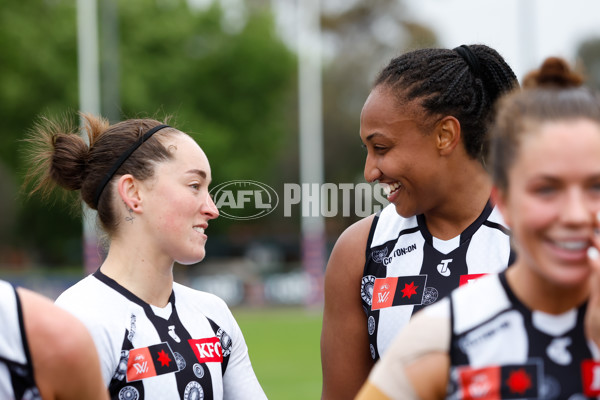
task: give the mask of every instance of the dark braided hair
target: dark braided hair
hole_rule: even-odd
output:
[[[417,99],[419,104],[426,114],[422,120],[426,123],[443,116],[450,115],[458,119],[461,125],[462,139],[468,155],[473,158],[484,160],[487,154],[488,141],[487,130],[493,119],[495,101],[502,95],[519,86],[517,78],[511,68],[495,50],[485,45],[462,46],[476,58],[478,66],[474,67],[457,50],[443,49],[421,49],[406,53],[392,60],[379,74],[375,81],[374,87],[383,85],[395,91],[400,105]]]

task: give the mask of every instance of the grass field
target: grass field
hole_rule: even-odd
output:
[[[232,311],[241,328],[249,348],[250,357],[256,374],[269,400],[311,400],[320,398],[322,382],[319,345],[321,329],[322,313],[301,308],[278,308],[274,309],[233,309]]]

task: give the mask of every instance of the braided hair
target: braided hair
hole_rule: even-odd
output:
[[[500,96],[519,86],[518,81],[513,71],[498,52],[485,45],[462,46],[453,50],[447,49],[421,49],[406,53],[394,59],[380,72],[375,81],[374,87],[384,86],[393,90],[400,105],[416,100],[425,114],[423,121],[428,121],[439,116],[452,115],[460,122],[463,142],[468,155],[475,159],[485,160],[487,150],[487,132],[493,118],[494,104]]]

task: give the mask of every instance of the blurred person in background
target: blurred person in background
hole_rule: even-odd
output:
[[[498,211],[490,201],[492,182],[483,164],[487,146],[487,133],[496,100],[503,94],[518,86],[515,74],[498,52],[485,45],[464,45],[453,49],[422,49],[406,53],[392,60],[379,74],[361,112],[360,136],[367,153],[364,170],[365,180],[383,185],[391,203],[378,214],[366,218],[345,229],[335,245],[328,263],[325,278],[325,301],[321,342],[323,378],[323,399],[349,399],[355,396],[375,362],[387,349],[394,336],[406,325],[414,312],[442,298],[461,284],[485,274],[503,271],[512,261],[509,234]]]
[[[218,211],[209,194],[211,170],[206,154],[189,135],[153,119],[130,119],[111,125],[104,119],[90,115],[83,115],[88,142],[77,131],[45,118],[39,122],[30,140],[33,166],[28,177],[37,181],[31,192],[46,191],[57,185],[69,190],[79,191],[84,202],[97,212],[98,219],[110,242],[107,256],[99,269],[62,293],[55,302],[82,320],[90,331],[99,353],[104,381],[113,399],[155,399],[254,400],[266,398],[253,370],[242,332],[224,301],[214,295],[191,289],[173,281],[173,266],[175,262],[186,265],[197,263],[205,257],[206,230],[210,221],[218,217]]]
[[[84,325],[69,313],[58,307],[50,299],[24,288],[16,288],[10,283],[0,279],[0,324],[2,331],[0,338],[0,399],[30,400],[49,399],[76,400],[80,399],[101,400],[108,399],[108,393],[102,379],[98,355],[91,337]]]
[[[490,167],[494,180],[494,198],[512,232],[513,244],[517,254],[516,262],[503,273],[486,277],[452,292],[450,296],[418,313],[398,336],[373,370],[357,399],[428,399],[521,398],[572,399],[597,398],[600,394],[600,365],[598,347],[600,343],[600,138],[600,95],[580,85],[583,78],[571,70],[563,59],[549,57],[539,69],[530,73],[523,81],[524,90],[514,92],[500,100],[497,118],[492,131],[491,160]]]

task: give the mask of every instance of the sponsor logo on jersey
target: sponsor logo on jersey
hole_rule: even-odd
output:
[[[443,276],[447,277],[451,275],[451,271],[448,265],[450,263],[454,260],[452,259],[445,259],[440,261],[440,264],[437,265],[437,271]]]
[[[175,325],[172,325],[168,326],[168,333],[172,339],[179,343],[181,342],[181,340],[177,334],[175,332]]]
[[[380,250],[376,250],[372,252],[371,256],[374,262],[378,263],[382,263],[384,257],[385,258],[387,256],[388,252],[388,248],[387,247]]]
[[[138,390],[132,386],[125,386],[119,391],[118,398],[120,400],[138,400],[140,397]]]
[[[581,365],[582,379],[583,389],[586,396],[590,398],[600,396],[600,362],[589,359],[582,361]]]
[[[439,295],[439,294],[438,290],[433,287],[426,287],[424,291],[423,300],[423,304],[425,305],[429,305],[433,303],[438,299]]]
[[[368,331],[369,335],[373,335],[375,331],[376,326],[375,319],[373,316],[369,316],[368,321]]]
[[[167,342],[162,343],[142,348],[137,348],[129,351],[129,357],[127,367],[127,381],[130,382],[165,374],[179,371],[175,356]]]
[[[465,353],[469,353],[469,349],[475,346],[480,346],[486,342],[493,339],[498,334],[512,327],[511,320],[504,318],[491,322],[491,323],[480,328],[472,331],[458,341],[459,348]]]
[[[221,328],[219,328],[216,333],[216,337],[220,340],[222,356],[224,357],[228,357],[230,355],[233,343],[232,339],[231,338],[227,333],[226,331]]]
[[[468,284],[473,283],[479,278],[486,275],[488,275],[484,273],[479,273],[481,274],[469,274],[461,275],[459,279],[459,286],[465,285]]]
[[[373,292],[373,298],[371,308],[373,310],[396,306],[409,305],[419,305],[423,303],[423,298],[427,276],[425,275],[417,275],[413,276],[407,276],[395,277],[379,278],[375,280]]]
[[[390,255],[389,257],[383,257],[382,260],[383,265],[386,266],[390,264],[395,257],[399,257],[409,253],[417,249],[417,245],[416,244],[412,244],[408,246],[407,247],[395,249]]]
[[[203,400],[205,396],[204,397],[204,392],[202,387],[198,382],[194,381],[190,381],[186,386],[184,392],[183,400]]]
[[[523,365],[515,365],[493,366],[476,369],[468,367],[463,367],[458,369],[458,383],[462,387],[463,399],[467,400],[526,399],[539,398],[539,368],[537,364],[525,364]]]
[[[220,339],[217,337],[210,337],[212,338],[194,339],[189,339],[188,341],[200,363],[213,362],[223,363],[223,353]]]
[[[362,278],[361,285],[361,298],[369,305],[373,304],[372,303],[373,289],[376,278],[372,275],[367,275]]]
[[[546,349],[546,353],[551,360],[560,365],[569,365],[572,361],[572,357],[571,353],[566,348],[571,345],[572,341],[568,336],[564,338],[554,338],[550,344]]]

